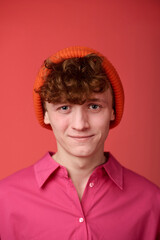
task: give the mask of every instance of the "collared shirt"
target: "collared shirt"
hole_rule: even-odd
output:
[[[160,239],[160,189],[144,178],[121,166],[119,162],[109,153],[107,153],[107,159],[106,163],[95,168],[88,181],[81,202],[75,188],[65,168],[54,161],[50,153],[47,153],[42,159],[32,166],[18,172],[0,182],[0,239],[3,240],[156,240]]]

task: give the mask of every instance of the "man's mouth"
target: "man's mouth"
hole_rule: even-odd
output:
[[[91,134],[93,135],[85,135],[81,136],[77,135],[69,135],[69,137],[73,139],[82,141],[83,140],[87,140],[93,137],[95,135]]]

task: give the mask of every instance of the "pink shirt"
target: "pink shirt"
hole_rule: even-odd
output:
[[[3,240],[156,240],[160,239],[160,189],[144,178],[121,166],[111,154],[107,154],[108,161],[104,164],[97,167],[90,177],[85,189],[81,202],[80,202],[76,191],[70,178],[68,177],[67,170],[54,161],[49,153],[42,158],[42,159],[32,166],[18,172],[0,182],[0,239]]]

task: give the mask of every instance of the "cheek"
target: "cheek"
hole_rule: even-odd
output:
[[[95,128],[103,130],[104,129],[108,129],[108,128],[110,124],[110,117],[108,116],[102,115],[102,116],[97,118],[95,117],[92,122],[92,126],[96,127]]]
[[[53,132],[60,132],[58,133],[65,131],[65,130],[68,126],[68,123],[66,119],[62,118],[54,118],[51,122],[51,126],[53,130]]]

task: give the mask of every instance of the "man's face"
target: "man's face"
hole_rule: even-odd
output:
[[[50,124],[52,128],[57,142],[58,152],[62,154],[69,154],[70,156],[83,157],[88,157],[95,156],[95,154],[99,152],[103,152],[104,148],[104,143],[107,137],[109,130],[110,121],[114,120],[115,116],[112,107],[112,97],[110,89],[107,89],[104,93],[92,94],[86,102],[82,105],[66,103],[62,103],[56,104],[46,102],[46,107],[47,111],[45,113],[44,120],[45,124]]]

